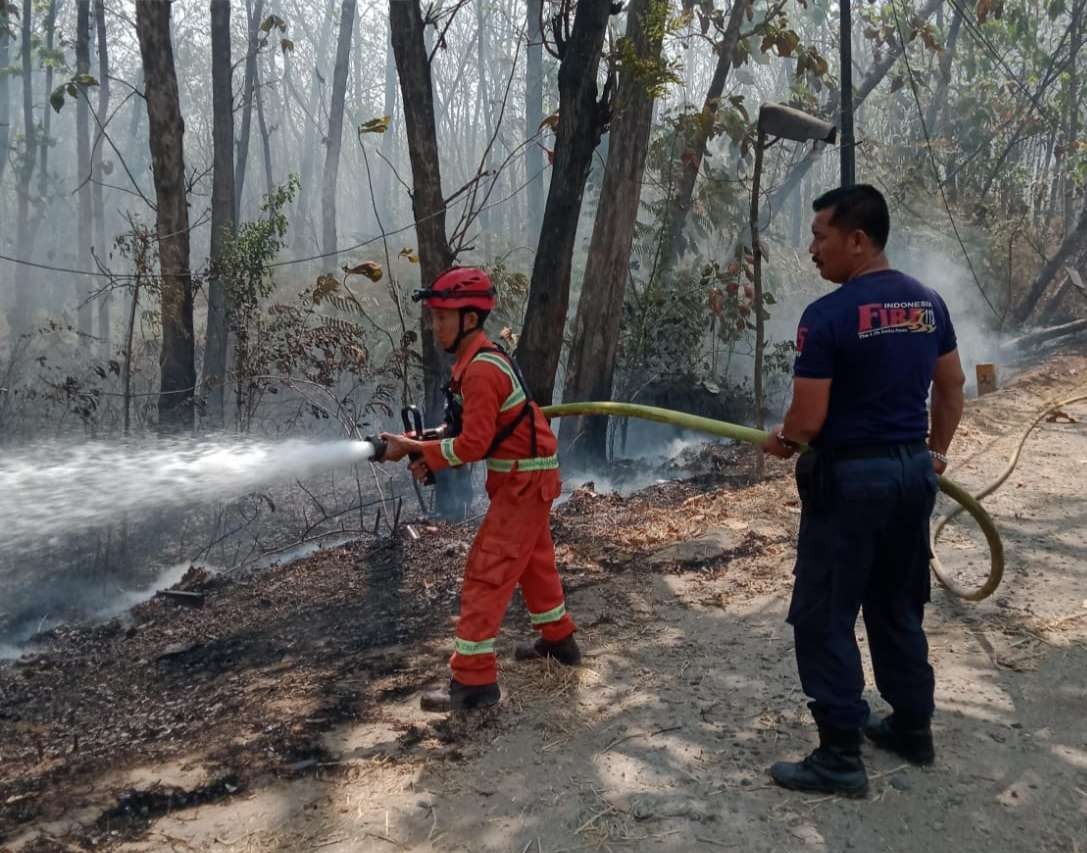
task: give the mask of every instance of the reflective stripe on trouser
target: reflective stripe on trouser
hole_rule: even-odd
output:
[[[550,470],[510,476],[491,493],[492,502],[469,554],[464,579],[454,653],[450,661],[453,677],[463,684],[476,685],[494,683],[497,679],[497,669],[493,646],[514,589],[519,585],[534,626],[547,640],[556,642],[570,635],[576,628],[565,607],[562,585],[555,564],[554,549],[550,531],[550,506],[559,489],[557,474]],[[490,651],[479,651],[489,643]]]

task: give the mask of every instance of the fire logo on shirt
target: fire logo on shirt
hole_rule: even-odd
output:
[[[879,335],[904,332],[933,333],[936,328],[934,308],[929,300],[888,303],[872,303],[859,306],[858,337],[862,339]]]

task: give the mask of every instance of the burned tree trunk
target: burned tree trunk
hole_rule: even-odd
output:
[[[325,265],[334,264],[337,241],[336,204],[337,185],[342,139],[342,132],[352,37],[357,4],[356,0],[344,0],[341,9],[340,25],[334,73],[327,142],[328,146],[322,182],[322,251],[326,256]]]
[[[225,287],[219,271],[219,263],[226,243],[234,233],[235,195],[233,148],[233,107],[230,20],[230,0],[210,0],[212,57],[213,135],[213,180],[211,221],[210,272],[208,288],[208,310],[207,335],[203,369],[203,385],[208,425],[214,429],[224,426],[224,394],[228,353],[228,325]]]
[[[563,397],[565,401],[608,400],[611,396],[617,356],[625,286],[630,273],[629,260],[639,204],[655,95],[647,84],[643,66],[659,62],[664,27],[653,24],[668,7],[659,0],[633,0],[628,12],[627,37],[639,62],[635,67],[621,70],[616,97],[615,115],[611,125],[607,162],[575,321]],[[585,465],[606,461],[607,418],[563,418],[559,435],[564,447],[572,450],[575,461]]]
[[[170,29],[172,0],[136,0],[136,22],[145,79],[145,94],[149,124],[149,138],[157,207],[157,227],[160,259],[162,348],[160,357],[159,432],[183,432],[191,430],[193,421],[192,403],[195,382],[192,285],[189,268],[189,231],[183,151],[184,122],[181,116]]]
[[[611,81],[610,77],[598,102],[597,75],[605,33],[612,8],[609,0],[584,0],[576,6],[576,16],[568,37],[561,35],[573,3],[565,1],[555,24],[561,61],[559,73],[560,114],[556,130],[555,159],[530,286],[525,323],[516,353],[531,394],[542,405],[551,404],[568,308],[572,260],[583,193],[595,149],[608,122]]]

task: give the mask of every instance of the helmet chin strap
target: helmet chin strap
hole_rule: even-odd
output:
[[[459,312],[459,319],[458,334],[450,346],[444,349],[447,353],[454,354],[465,337],[472,332],[478,330],[478,325],[475,329],[465,330],[465,320],[466,310],[462,308]]]

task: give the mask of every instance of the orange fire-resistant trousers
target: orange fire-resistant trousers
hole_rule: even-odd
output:
[[[497,682],[497,670],[494,643],[515,587],[519,584],[533,625],[547,641],[558,642],[575,631],[574,622],[566,611],[562,586],[556,567],[549,517],[552,503],[559,494],[561,485],[558,470],[532,472],[490,473],[487,482],[490,506],[468,556],[462,590],[454,653],[450,661],[453,677],[465,685],[482,685]]]

